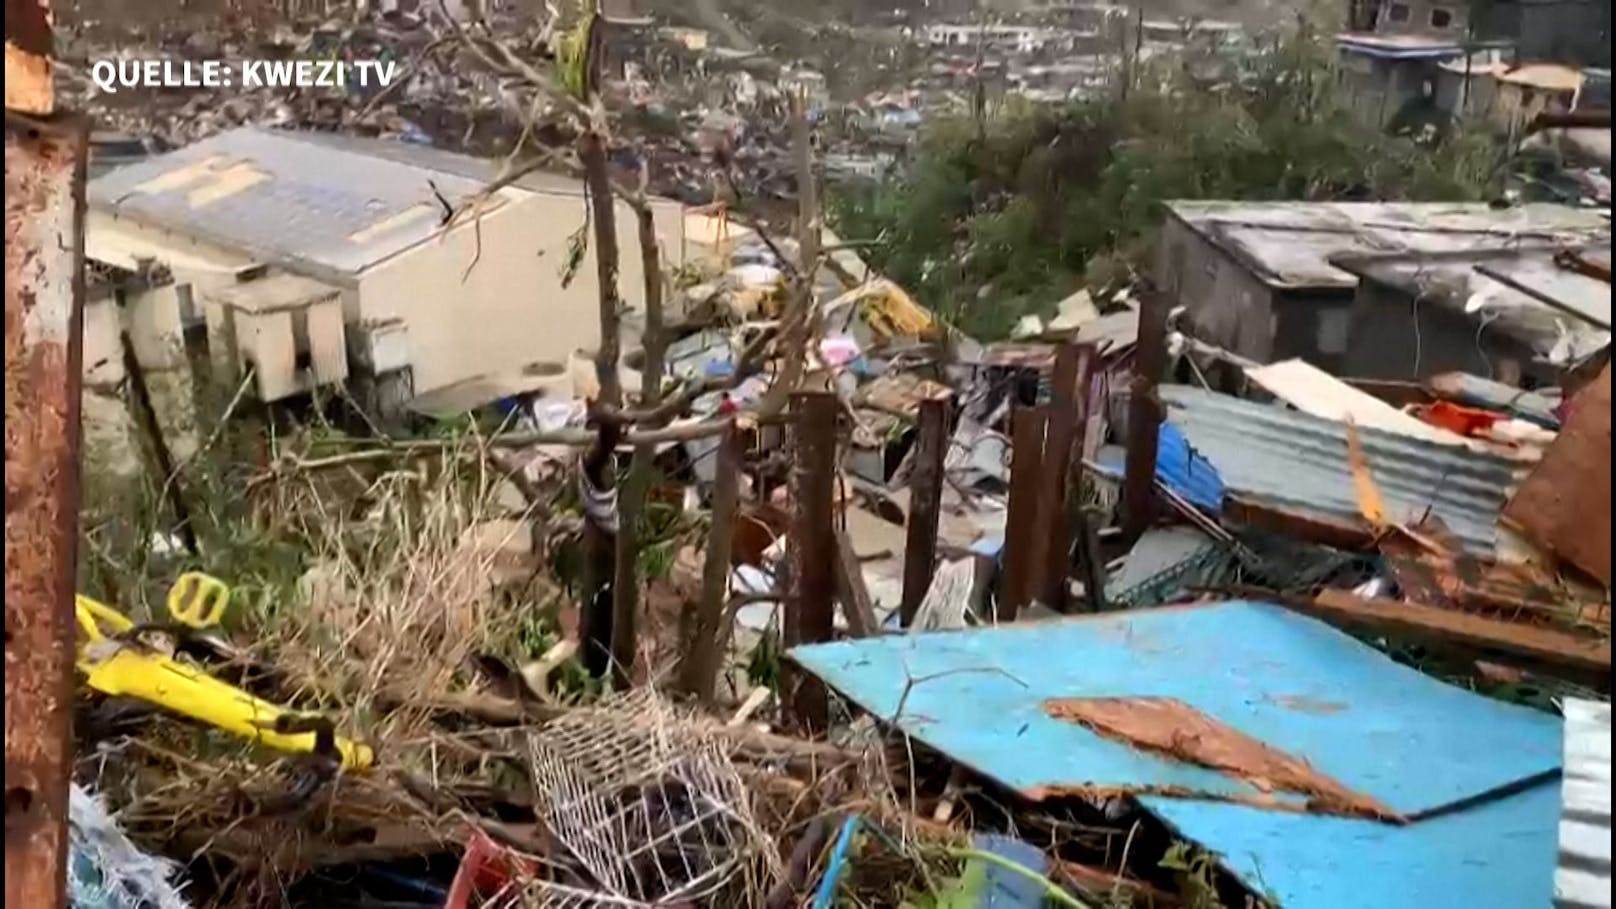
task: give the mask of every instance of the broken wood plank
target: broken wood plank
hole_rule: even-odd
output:
[[[879,625],[862,570],[861,559],[855,551],[851,538],[847,531],[838,529],[835,533],[837,552],[837,596],[842,605],[850,636],[857,638],[869,637],[879,632]]]
[[[944,479],[944,457],[947,449],[949,404],[947,398],[931,397],[919,403],[919,421],[912,453],[913,469],[909,485],[911,492],[907,520],[907,531],[900,616],[904,627],[908,627],[931,585],[935,565],[941,496]]]
[[[1005,537],[1003,586],[997,606],[998,619],[1002,622],[1013,621],[1018,611],[1029,603],[1035,594],[1034,581],[1038,570],[1042,567],[1037,522],[1039,483],[1046,427],[1048,420],[1047,407],[1021,407],[1012,413],[1012,454]]]
[[[1609,588],[1611,584],[1611,374],[1608,365],[1598,378],[1571,402],[1572,411],[1562,432],[1502,511],[1503,521]]]
[[[1387,633],[1421,638],[1522,657],[1547,665],[1609,678],[1611,657],[1610,640],[1578,636],[1568,633],[1402,601],[1364,598],[1343,590],[1325,590],[1311,600],[1285,600],[1286,604],[1328,621]]]

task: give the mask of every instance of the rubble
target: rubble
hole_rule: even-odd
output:
[[[1464,316],[1519,317],[1530,368],[1482,376],[1421,362],[1408,377],[1343,373],[1329,324],[1309,325],[1319,356],[1291,356],[1277,322],[1259,339],[1207,315],[1241,305],[1227,286],[1170,287],[1079,288],[999,343],[968,337],[820,228],[813,167],[794,161],[813,118],[826,171],[868,174],[861,159],[990,71],[1032,96],[1092,90],[1055,56],[1096,57],[1122,24],[1116,12],[1069,5],[1040,14],[1068,24],[930,25],[927,76],[849,101],[825,67],[718,46],[706,31],[616,23],[630,59],[604,87],[623,126],[611,151],[626,172],[646,161],[649,189],[703,205],[679,215],[698,264],[666,272],[670,320],[652,309],[623,361],[586,350],[470,413],[451,395],[416,402],[401,431],[382,432],[336,382],[330,400],[207,410],[215,434],[160,471],[145,509],[120,508],[90,469],[78,585],[73,877],[87,852],[104,882],[135,868],[155,906],[421,902],[458,907],[916,905],[924,901],[1201,906],[1208,892],[1297,907],[1535,904],[1551,893],[1567,726],[1557,714],[1466,690],[1530,676],[1608,699],[1610,654],[1608,482],[1609,338],[1595,253],[1566,260],[1564,243],[1608,250],[1608,225],[1577,209],[1435,211],[1361,202],[1320,209],[1180,201],[1171,214],[1219,256],[1256,244],[1274,301],[1314,279],[1343,307],[1371,281],[1447,269],[1465,279],[1434,305]],[[367,133],[461,149],[499,149],[514,122],[498,81],[423,53],[434,34],[421,20],[393,13],[280,28],[146,36],[168,54],[388,52],[423,62],[406,89],[379,103],[280,95],[99,98],[66,68],[67,97],[155,151],[245,122]],[[1515,296],[1475,300],[1478,245],[1531,218],[1573,225],[1553,249],[1508,250]],[[1134,31],[1141,49],[1234,41],[1235,25],[1146,22]],[[89,28],[68,40],[70,62],[109,52]],[[801,201],[794,239],[758,210]],[[154,560],[152,539],[182,529],[195,545]],[[173,579],[229,602],[155,596]],[[1411,237],[1391,258],[1332,259]],[[178,481],[206,508],[169,515]],[[538,27],[522,22],[508,40],[537,42]]]

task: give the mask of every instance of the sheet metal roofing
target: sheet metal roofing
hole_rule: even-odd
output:
[[[874,637],[794,648],[789,657],[871,713],[953,759],[1029,799],[1084,793],[1130,793],[1301,807],[1280,791],[1095,732],[1080,722],[1060,717],[1052,702],[1091,698],[1171,698],[1213,721],[1305,762],[1319,773],[1407,818],[1419,818],[1482,796],[1555,776],[1561,765],[1561,720],[1553,715],[1488,699],[1433,679],[1316,620],[1270,604],[1234,601],[1215,604],[1135,610],[1086,617],[950,631]]]
[[[247,127],[227,132],[170,153],[121,168],[96,179],[87,187],[90,204],[99,210],[224,246],[266,262],[352,275],[415,246],[438,233],[444,211],[433,188],[454,206],[477,193],[498,172],[498,163],[402,143]],[[557,177],[538,176],[521,185],[528,191],[560,190],[577,183]]]
[[[1347,425],[1271,404],[1255,402],[1184,386],[1161,386],[1167,419],[1180,428],[1192,447],[1217,467],[1229,494],[1293,512],[1353,525],[1360,520],[1348,458]],[[1498,516],[1517,477],[1518,465],[1506,459],[1459,446],[1437,446],[1424,441],[1362,427],[1359,436],[1373,476],[1392,519],[1416,522],[1429,507],[1469,549],[1488,554],[1496,548]]]
[[[1554,885],[1556,909],[1608,909],[1612,906],[1611,739],[1611,704],[1569,698],[1565,703],[1564,774],[1562,785],[1562,809],[1559,821],[1559,863]]]
[[[1444,253],[1518,243],[1557,244],[1584,244],[1609,235],[1608,213],[1540,202],[1497,210],[1484,203],[1368,203],[1250,202],[1183,200],[1167,203],[1168,211],[1191,229],[1244,265],[1269,286],[1284,289],[1354,288],[1358,278],[1331,263],[1332,256],[1379,253]]]

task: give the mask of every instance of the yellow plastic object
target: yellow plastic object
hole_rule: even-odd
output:
[[[81,632],[76,667],[84,673],[91,688],[106,695],[137,698],[265,746],[286,752],[313,753],[317,745],[314,732],[279,733],[274,730],[280,718],[296,719],[301,717],[164,655],[148,652],[110,638],[135,626],[126,616],[86,596],[76,597],[76,616]],[[344,769],[364,769],[375,762],[371,747],[338,736],[335,741]]]
[[[167,598],[167,607],[172,618],[177,622],[199,630],[213,627],[220,623],[228,607],[231,594],[230,588],[221,580],[199,572],[188,572],[180,576],[170,589]]]

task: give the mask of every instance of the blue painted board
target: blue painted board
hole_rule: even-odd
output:
[[[1240,805],[1155,797],[1142,798],[1141,803],[1184,837],[1219,855],[1223,865],[1256,893],[1275,896],[1281,909],[1445,909],[1519,909],[1552,904],[1559,811],[1559,783],[1550,781],[1500,799],[1403,826],[1351,819],[1272,812]]]
[[[1221,797],[1252,797],[1260,793],[1222,773],[1140,751],[1046,714],[1043,704],[1050,698],[1142,696],[1174,697],[1233,728],[1311,763],[1319,771],[1409,817],[1531,778],[1552,774],[1561,766],[1561,720],[1547,714],[1483,698],[1394,663],[1382,654],[1325,624],[1272,605],[1237,601],[1196,607],[1174,607],[1018,625],[846,641],[795,648],[789,656],[875,716],[898,726],[949,757],[1031,798],[1050,787],[1088,786],[1139,792],[1179,791]]]

